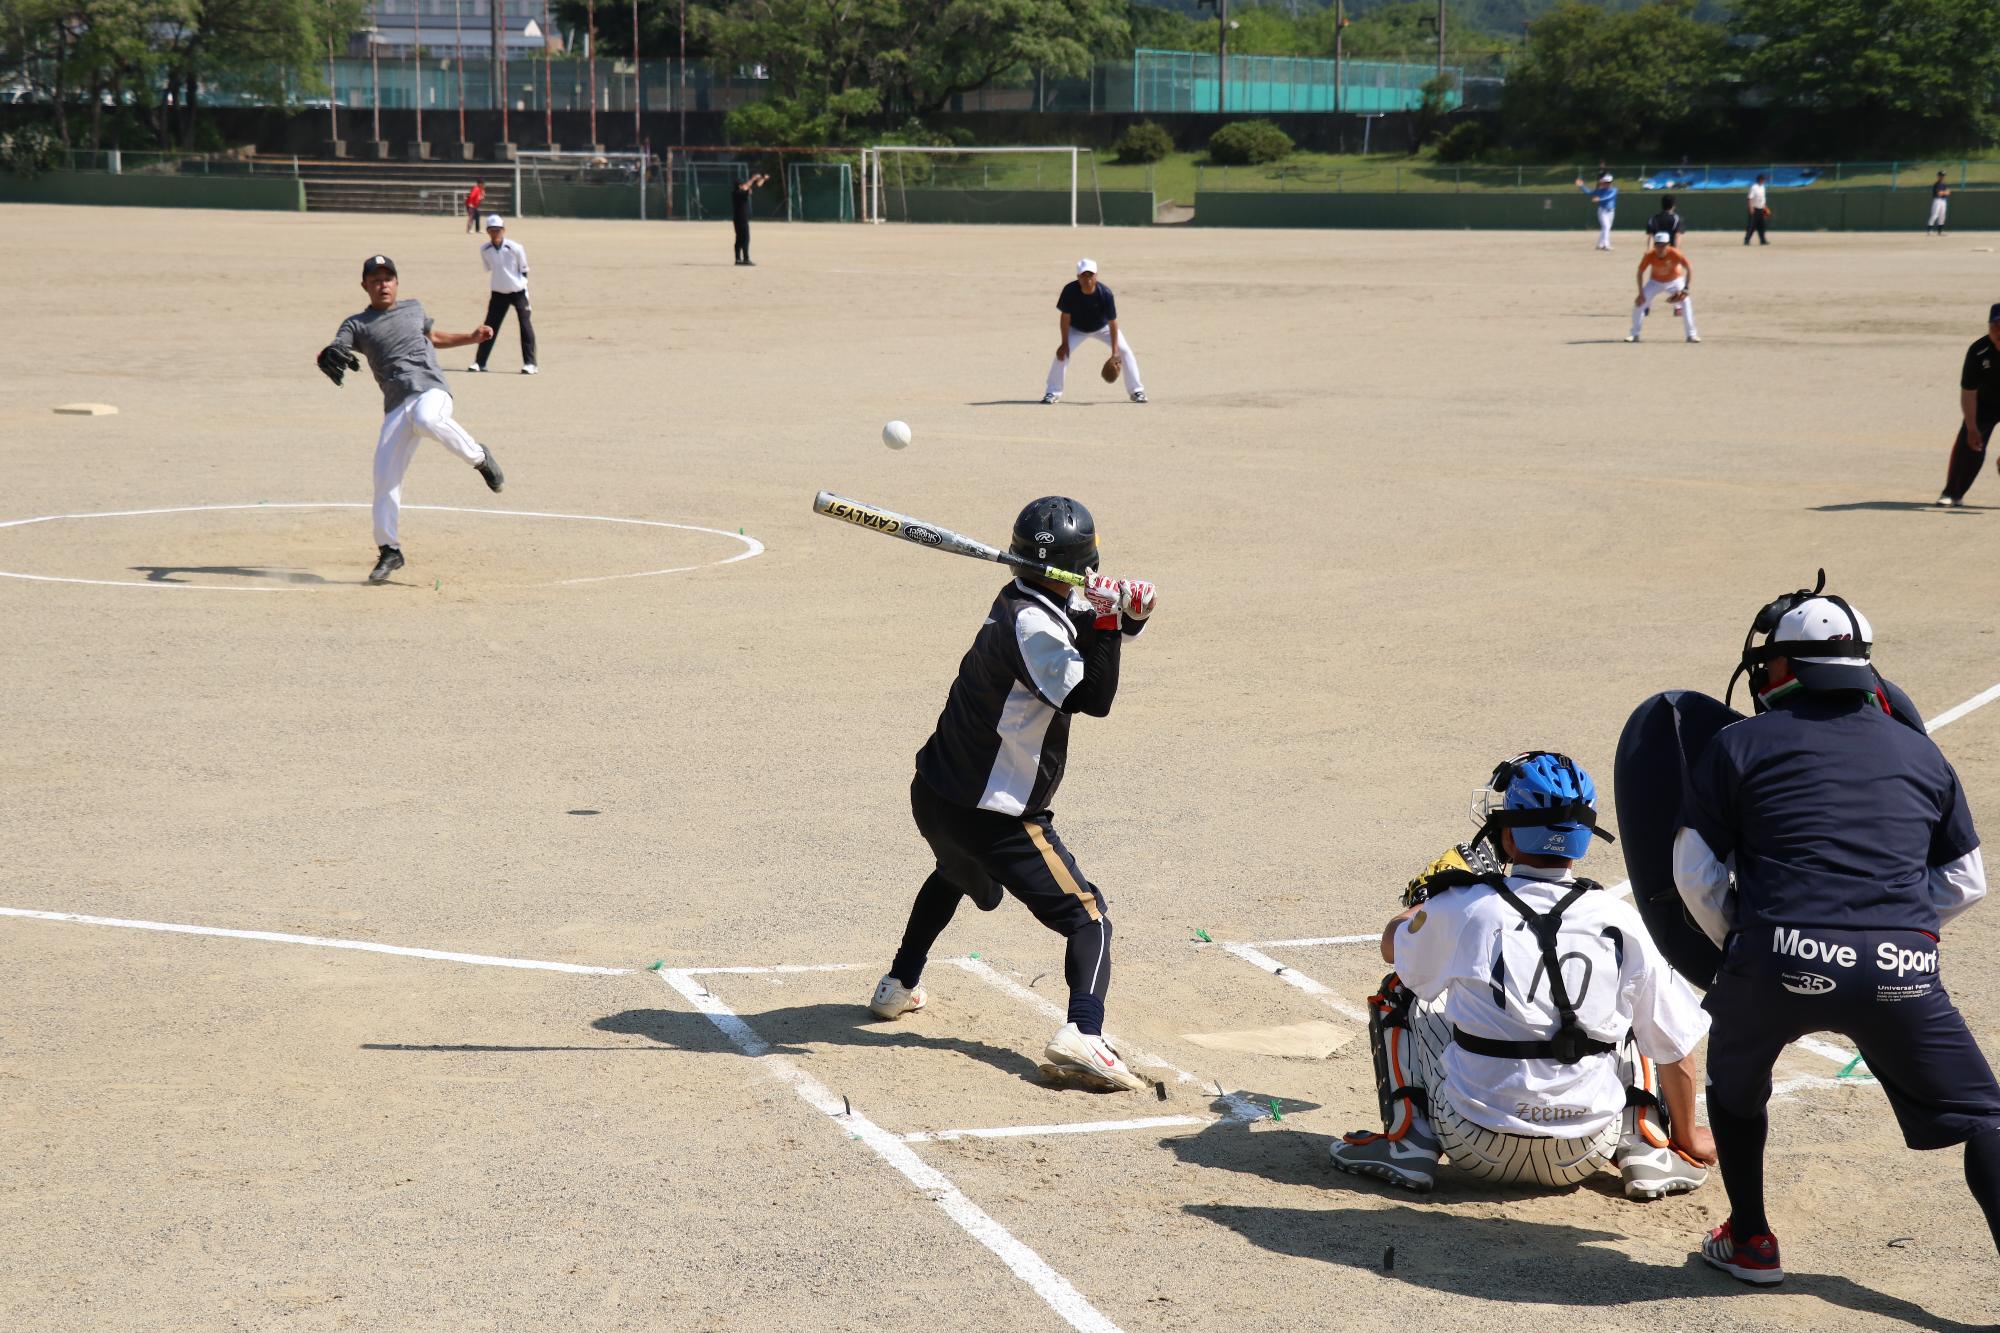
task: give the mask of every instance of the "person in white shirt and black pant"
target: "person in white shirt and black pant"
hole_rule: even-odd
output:
[[[1748,247],[1753,232],[1761,244],[1768,244],[1766,225],[1771,212],[1767,202],[1766,176],[1760,174],[1749,188],[1747,194],[1747,221],[1743,244]]]
[[[484,324],[493,330],[493,339],[480,344],[472,371],[483,372],[509,308],[517,311],[523,362],[521,374],[538,374],[536,339],[532,325],[530,299],[527,289],[528,267],[524,249],[518,242],[506,239],[504,220],[496,214],[486,216],[485,224],[489,242],[481,248],[481,258],[489,274],[491,291]]]

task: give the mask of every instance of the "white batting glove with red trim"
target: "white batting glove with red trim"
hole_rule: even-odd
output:
[[[1119,582],[1093,572],[1086,576],[1083,592],[1095,616],[1095,627],[1101,630],[1118,628],[1118,618],[1123,595],[1123,584]]]
[[[1123,580],[1118,585],[1121,593],[1120,608],[1125,616],[1134,621],[1144,621],[1155,609],[1157,594],[1154,584],[1142,580]]]

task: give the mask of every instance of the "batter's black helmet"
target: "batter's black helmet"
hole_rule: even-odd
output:
[[[1050,566],[1080,574],[1098,568],[1099,554],[1093,517],[1082,504],[1068,497],[1050,496],[1035,500],[1022,510],[1014,525],[1010,547],[1013,554]]]

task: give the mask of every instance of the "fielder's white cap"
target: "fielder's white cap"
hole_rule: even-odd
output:
[[[1671,244],[1673,239],[1671,233],[1665,232],[1654,233],[1653,242],[1657,244]]]
[[[1088,272],[1095,273],[1099,270],[1094,259],[1086,257],[1079,260],[1076,267],[1076,271],[1078,275]]]
[[[484,222],[484,228],[489,229],[504,228],[505,224],[504,220],[498,213],[487,215]]]
[[[1610,173],[1607,172],[1600,175],[1597,181],[1601,184],[1607,184],[1612,182],[1614,178]]]
[[[1783,616],[1768,642],[1772,644],[1799,644],[1852,645],[1852,653],[1808,657],[1787,651],[1794,675],[1810,690],[1856,689],[1874,691],[1877,680],[1868,659],[1872,648],[1872,628],[1865,615],[1827,596],[1808,599]]]

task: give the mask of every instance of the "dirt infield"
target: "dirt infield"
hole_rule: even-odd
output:
[[[405,484],[407,569],[370,589],[369,470],[380,400],[366,382],[333,390],[311,357],[360,302],[359,261],[383,250],[446,330],[477,323],[486,281],[457,220],[6,208],[17,351],[0,386],[0,602],[7,909],[96,919],[0,916],[0,1327],[69,1329],[1445,1327],[1540,1331],[1568,1313],[1605,1328],[1968,1328],[1996,1318],[1993,1250],[1952,1153],[1907,1153],[1876,1085],[1838,1075],[1840,1048],[1787,1054],[1769,1172],[1790,1280],[1776,1292],[1744,1292],[1691,1257],[1697,1233],[1727,1213],[1720,1185],[1653,1206],[1623,1202],[1612,1181],[1547,1197],[1450,1184],[1422,1203],[1329,1171],[1326,1140],[1376,1114],[1366,1041],[1317,1062],[1203,1050],[1184,1035],[1344,1017],[1383,970],[1367,944],[1311,942],[1378,931],[1406,877],[1465,829],[1465,795],[1500,757],[1534,745],[1572,752],[1607,786],[1618,726],[1655,689],[1722,689],[1750,614],[1819,567],[1875,621],[1881,665],[1933,716],[2000,683],[1992,570],[2000,478],[1937,512],[1961,359],[2000,283],[1991,236],[1691,237],[1702,346],[1656,309],[1646,343],[1623,346],[1638,235],[1596,255],[1590,236],[758,226],[753,269],[728,264],[729,227],[526,221],[514,234],[531,256],[542,375],[522,378],[511,326],[482,379],[444,352],[459,417],[507,466],[504,494],[428,444]],[[1057,819],[1118,922],[1109,1028],[1164,1082],[1165,1099],[1052,1090],[1033,1069],[1061,993],[1061,946],[1017,907],[959,915],[927,979],[932,1007],[892,1027],[862,1010],[928,865],[905,805],[910,768],[998,574],[813,517],[821,487],[997,539],[1024,500],[1062,489],[1094,508],[1110,570],[1158,580],[1158,622],[1129,650],[1115,714],[1078,723]],[[1082,367],[1057,408],[1036,404],[1055,336],[1054,297],[1081,252],[1101,261],[1153,400],[1137,407]],[[2000,1011],[2000,909],[1986,906],[1947,932],[1946,979],[1990,1050]],[[2000,706],[1939,733],[1981,819],[2000,823]],[[887,418],[913,425],[908,451],[878,443]],[[70,401],[113,403],[116,417],[55,416]],[[1615,850],[1583,868],[1621,879]]]

